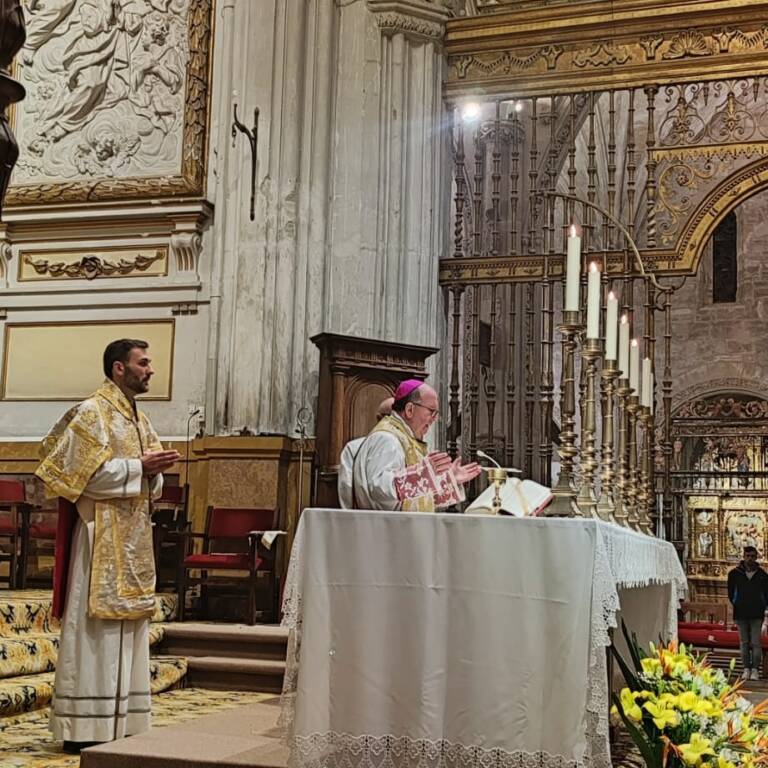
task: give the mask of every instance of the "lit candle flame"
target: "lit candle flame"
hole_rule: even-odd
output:
[[[570,237],[576,237],[577,235],[577,229],[575,224],[571,224],[570,227]]]
[[[627,324],[628,322],[628,317],[626,314],[622,314],[620,322],[623,324]]]
[[[638,340],[635,338],[634,337],[631,341],[631,346],[633,347],[637,347],[638,345]]]
[[[608,295],[608,299],[611,300],[615,300],[616,298],[613,291],[610,291]]]
[[[598,268],[597,264],[594,260],[590,265],[590,270],[591,272],[595,272],[599,271]]]

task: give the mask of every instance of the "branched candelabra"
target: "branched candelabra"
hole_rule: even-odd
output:
[[[570,516],[584,514],[650,533],[650,516],[654,502],[650,443],[653,430],[653,408],[641,408],[638,392],[631,388],[627,379],[628,371],[619,371],[615,361],[606,361],[600,372],[602,412],[600,499],[595,500],[595,476],[599,465],[596,458],[596,399],[597,361],[600,355],[600,345],[597,339],[589,339],[581,352],[587,368],[580,449],[576,447],[574,360],[579,333],[583,331],[579,312],[566,311],[559,329],[563,336],[563,357],[561,377],[561,472],[553,492],[555,499],[546,514]],[[623,235],[634,257],[634,262],[641,279],[645,280],[667,298],[682,286],[661,286],[654,275],[646,271],[638,248],[630,231],[613,214],[591,201],[567,194],[546,190],[540,197],[559,198],[571,205],[576,204],[597,211]],[[618,450],[614,451],[615,407],[618,407]],[[578,498],[574,490],[577,465],[581,471]],[[644,430],[645,438],[641,454],[638,445],[638,429]]]

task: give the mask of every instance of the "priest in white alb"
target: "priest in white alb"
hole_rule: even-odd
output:
[[[427,432],[439,414],[439,403],[437,394],[433,388],[422,381],[411,379],[401,383],[395,392],[391,415],[383,417],[361,444],[355,455],[351,473],[340,475],[339,498],[348,501],[346,505],[359,509],[428,512],[451,506],[464,500],[463,486],[479,475],[481,468],[475,463],[463,465],[460,459],[453,460],[444,452],[429,452],[425,440]]]
[[[51,495],[62,497],[64,506],[75,504],[77,513],[71,538],[62,535],[64,514],[60,516],[56,566],[66,561],[60,551],[70,544],[68,569],[55,575],[59,600],[61,585],[66,586],[50,728],[68,752],[77,752],[83,747],[146,731],[150,724],[149,619],[154,611],[155,570],[152,544],[151,499],[161,495],[162,473],[180,458],[178,452],[164,450],[147,417],[136,408],[135,396],[147,392],[153,371],[146,341],[122,339],[108,345],[102,358],[106,380],[94,394],[66,412],[43,441],[41,462],[36,472]]]

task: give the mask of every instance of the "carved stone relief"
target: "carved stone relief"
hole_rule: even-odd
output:
[[[46,254],[21,254],[21,273],[20,280],[41,279],[84,279],[91,280],[102,277],[121,277],[145,274],[155,265],[159,265],[162,271],[153,268],[152,275],[165,274],[166,249],[146,249],[128,254],[88,253],[83,255],[75,254],[53,254],[45,259]],[[30,274],[23,274],[26,267]]]
[[[208,85],[208,53],[210,45],[210,0],[34,0],[28,4],[28,37],[17,63],[17,75],[29,93],[26,102],[17,114],[16,127],[21,139],[21,158],[14,179],[11,202],[28,202],[24,190],[36,185],[37,199],[64,200],[140,196],[144,193],[181,192],[171,182],[181,176],[189,182],[201,180],[201,169],[187,169],[190,159],[203,169]],[[51,190],[47,185],[67,184],[66,190]],[[154,182],[142,185],[138,180],[147,178]]]

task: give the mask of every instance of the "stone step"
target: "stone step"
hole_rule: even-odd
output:
[[[160,647],[161,652],[189,657],[202,656],[212,656],[245,659],[261,659],[279,661],[284,661],[286,654],[288,631],[278,625],[213,624],[198,622],[186,622],[166,625],[163,642]]]
[[[187,685],[222,690],[244,690],[271,693],[281,693],[285,670],[285,660],[239,658],[209,655],[187,657]]]

